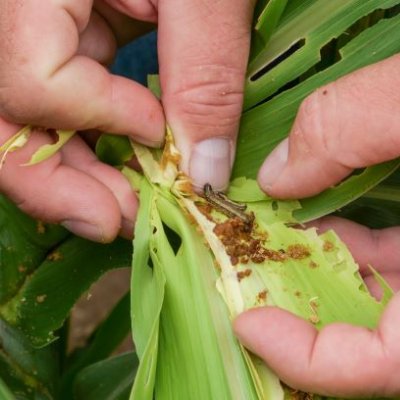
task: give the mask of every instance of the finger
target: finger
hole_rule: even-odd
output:
[[[183,0],[159,0],[159,26],[158,30],[160,73],[162,92],[162,98],[167,120],[171,127],[178,147],[182,153],[181,168],[191,176],[197,189],[202,189],[205,183],[209,183],[218,190],[226,188],[229,178],[235,151],[235,143],[242,106],[245,72],[249,50],[250,32],[254,1],[250,0],[234,0],[190,2]]]
[[[400,54],[359,70],[314,92],[302,103],[288,139],[286,139],[274,150],[261,167],[258,178],[260,186],[272,196],[280,198],[299,198],[313,195],[337,183],[357,168],[365,167],[396,158],[400,153],[400,76]]]
[[[78,46],[77,55],[82,55],[90,58],[104,65],[108,65],[113,61],[117,47],[116,40],[112,32],[104,18],[94,11],[91,15],[88,24],[85,29],[80,35],[79,45]]]
[[[160,145],[164,134],[164,118],[160,103],[146,88],[126,78],[111,75],[103,66],[88,57],[77,55],[79,36],[86,28],[89,20],[92,2],[88,0],[63,2],[55,1],[43,3],[32,0],[16,3],[10,13],[12,18],[0,29],[4,34],[7,30],[12,33],[11,39],[0,41],[2,49],[8,52],[7,62],[1,66],[0,75],[2,79],[2,86],[0,92],[0,114],[15,122],[68,129],[86,129],[93,128],[128,135],[149,145]],[[29,29],[24,29],[27,25],[29,20]]]
[[[108,242],[114,239],[121,227],[121,213],[117,199],[107,186],[98,180],[72,167],[63,165],[60,152],[56,154],[47,160],[33,166],[22,166],[30,160],[31,156],[39,147],[52,142],[50,136],[42,131],[35,131],[25,146],[20,149],[8,154],[0,171],[0,189],[26,213],[47,222],[60,223],[76,234],[95,241]],[[18,127],[0,120],[0,132],[17,132]]]
[[[156,22],[157,18],[156,10],[153,7],[153,15],[148,16],[148,18],[137,10],[136,14],[126,6],[121,8],[123,2],[119,0],[118,4],[115,0],[110,0],[111,6],[105,0],[95,0],[94,7],[99,14],[103,17],[112,31],[117,41],[119,47],[120,47],[130,42],[136,38],[155,29],[154,23],[142,21],[134,18],[141,18],[148,21]],[[130,2],[130,6],[138,5],[138,1],[134,3]],[[119,7],[120,11],[117,10]]]
[[[400,335],[398,329],[400,322],[400,293],[390,302],[381,318],[379,325],[376,331],[341,323],[331,324],[318,332],[314,326],[288,312],[275,308],[262,308],[254,309],[239,316],[234,323],[235,332],[244,345],[263,359],[278,375],[289,386],[303,391],[338,397],[392,397],[400,395],[400,383],[398,379],[398,372],[400,356]]]
[[[131,238],[133,233],[133,228],[138,206],[137,198],[126,178],[116,169],[99,161],[95,155],[82,139],[78,136],[74,136],[61,150],[62,160],[63,164],[74,168],[85,173],[90,176],[96,179],[107,187],[115,197],[118,202],[122,218],[121,223],[122,235],[127,238]]]
[[[309,226],[316,226],[320,234],[332,228],[346,244],[355,259],[359,265],[361,273],[365,276],[371,274],[369,264],[380,272],[400,272],[400,227],[392,227],[379,230],[369,228],[351,221],[342,218],[334,217],[325,217],[307,224]]]
[[[157,10],[156,5],[158,2],[158,0],[134,0],[136,1],[128,0],[105,0],[96,2],[96,6],[99,5],[103,5],[100,3],[105,3],[110,5],[113,8],[119,11],[123,14],[136,18],[142,21],[145,21],[155,23],[157,22]]]

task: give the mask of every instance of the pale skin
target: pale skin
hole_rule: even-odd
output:
[[[0,143],[5,141],[27,123],[53,128],[108,131],[129,136],[148,145],[162,145],[166,118],[174,131],[178,145],[183,154],[182,168],[192,176],[198,188],[209,181],[217,189],[223,189],[227,184],[232,161],[243,96],[243,84],[249,47],[250,25],[254,1],[232,0],[204,0],[193,2],[182,0],[68,0],[2,0],[0,4]],[[339,181],[355,169],[400,156],[400,57],[396,56],[348,76],[316,92],[303,103],[289,138],[266,162],[260,171],[259,184],[265,191],[278,198],[307,197]],[[339,396],[399,395],[400,333],[400,298],[398,293],[388,306],[377,329],[373,331],[341,324],[330,325],[318,334],[312,325],[276,308],[254,310],[240,316],[234,324],[238,336],[246,346],[261,356],[288,384],[303,390]],[[39,146],[53,141],[47,133],[37,130],[25,148],[9,154],[0,174],[0,189],[28,213],[43,220],[63,224],[76,234],[98,241],[112,241],[118,233],[130,237],[137,208],[137,200],[123,176],[117,171],[99,162],[84,141],[78,136],[66,145],[60,153],[43,163],[32,167],[21,167]],[[400,287],[400,228],[372,231],[348,221],[329,218],[317,223],[322,231],[332,226],[350,247],[373,293],[378,292],[365,266],[370,263],[380,270],[397,291]],[[112,60],[117,45],[125,43],[150,27],[145,23],[158,23],[160,71],[163,93],[162,106],[146,89],[131,81],[110,75],[103,66]],[[211,164],[212,168],[198,167]]]
[[[241,315],[234,322],[235,331],[246,347],[260,356],[289,385],[300,390],[332,396],[349,397],[372,397],[376,396],[393,397],[400,395],[400,292],[400,227],[394,227],[381,230],[372,230],[352,222],[333,217],[327,217],[314,223],[322,232],[332,227],[345,242],[360,265],[361,272],[372,293],[379,298],[380,291],[368,268],[368,264],[373,265],[388,281],[396,293],[386,308],[376,329],[372,330],[340,323],[329,325],[318,332],[313,325],[283,310],[272,307],[255,309]],[[400,54],[355,72],[311,94],[301,106],[289,136],[267,159],[260,170],[258,180],[261,187],[272,196],[279,198],[299,198],[313,195],[339,182],[355,169],[400,157]]]

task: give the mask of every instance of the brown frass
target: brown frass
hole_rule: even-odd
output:
[[[286,251],[286,253],[290,258],[297,259],[303,259],[309,257],[311,254],[310,250],[305,245],[299,244],[295,244],[293,245],[289,245]]]
[[[237,265],[238,263],[247,264],[250,260],[254,263],[263,263],[266,259],[274,261],[284,261],[287,257],[284,251],[271,250],[265,247],[265,242],[267,238],[267,234],[260,235],[255,232],[254,225],[250,230],[248,224],[239,218],[235,217],[234,218],[230,218],[221,223],[217,223],[214,229],[214,232],[224,245],[227,253],[230,257],[232,265]]]

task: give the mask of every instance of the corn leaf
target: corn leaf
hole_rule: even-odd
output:
[[[133,157],[133,150],[128,137],[124,136],[108,134],[102,134],[96,143],[96,154],[101,161],[110,165],[117,166],[122,166]]]
[[[161,98],[161,87],[159,77],[159,75],[155,74],[149,74],[147,78],[147,85],[148,87],[157,98]]]
[[[390,182],[390,179],[395,173],[389,179],[367,192],[363,196],[337,212],[338,215],[347,218],[351,219],[357,222],[368,226],[372,228],[379,229],[391,226],[400,225],[400,190],[396,183]]]
[[[215,257],[220,270],[218,281],[218,287],[233,317],[250,308],[267,305],[276,305],[306,319],[319,328],[333,322],[345,322],[370,328],[375,328],[384,309],[393,293],[381,277],[377,276],[385,294],[384,298],[380,303],[369,294],[368,290],[349,251],[332,230],[319,236],[314,228],[305,230],[288,227],[284,218],[265,218],[264,209],[270,209],[270,215],[280,206],[279,202],[274,206],[274,200],[270,199],[265,200],[262,205],[255,202],[248,203],[248,209],[256,215],[250,236],[245,229],[236,229],[238,223],[216,213],[205,215],[196,207],[193,201],[186,199],[184,203],[191,215],[197,222]],[[263,366],[249,356],[253,363],[254,382],[265,381]],[[270,397],[261,392],[260,398],[280,398],[276,396]],[[218,231],[226,233],[219,236]],[[247,245],[247,251],[241,251]]]
[[[258,16],[254,27],[254,31],[252,37],[252,45],[251,54],[250,58],[253,59],[255,56],[257,54],[265,48],[277,25],[282,15],[287,3],[287,0],[270,0],[264,7],[260,14]],[[257,9],[256,12],[257,15]]]
[[[394,160],[389,162],[374,166],[366,169],[358,175],[352,176],[336,186],[328,189],[316,196],[300,200],[302,208],[294,212],[294,215],[298,221],[304,222],[321,217],[341,208],[360,196],[364,194],[368,197],[367,193],[386,177],[393,173],[400,165],[400,160]]]
[[[230,399],[257,399],[256,392],[246,367],[240,347],[232,333],[230,321],[224,304],[215,288],[217,276],[212,258],[196,231],[186,220],[178,206],[161,196],[157,202],[160,218],[154,238],[154,249],[157,249],[156,259],[165,272],[167,282],[165,299],[161,317],[159,354],[155,395],[160,399],[184,398],[199,399],[209,398]],[[169,244],[161,220],[182,239],[179,248],[174,250]]]
[[[66,364],[66,368],[63,374],[62,381],[60,385],[59,396],[60,400],[69,400],[73,398],[73,384],[78,373],[88,366],[105,359],[112,354],[127,336],[130,331],[130,294],[123,296],[103,322],[98,327],[92,336],[93,338],[84,349],[80,349],[68,357]]]
[[[150,237],[155,228],[150,222],[154,211],[154,194],[149,184],[142,178],[140,189],[140,196],[141,206],[138,213],[135,228],[134,252],[132,264],[131,301],[131,313],[132,333],[140,363],[130,397],[131,400],[151,400],[153,396],[158,353],[159,331],[159,324],[160,314],[164,298],[165,277],[163,271],[154,263],[152,269],[149,265],[150,249]],[[124,172],[133,185],[137,184],[135,173],[125,168]]]
[[[2,305],[1,314],[4,319],[24,333],[34,346],[38,347],[46,345],[56,339],[54,331],[60,328],[67,317],[72,306],[83,293],[106,271],[110,269],[124,267],[129,265],[129,255],[131,247],[129,242],[119,239],[108,245],[95,243],[79,238],[71,238],[57,248],[52,250],[31,276],[26,279],[12,298]]]
[[[28,163],[23,164],[27,166],[34,165],[43,161],[44,161],[52,156],[68,142],[76,132],[72,130],[57,130],[56,133],[58,137],[57,141],[53,144],[49,144],[41,146],[32,156]]]
[[[331,41],[344,33],[351,37],[348,30],[363,17],[375,11],[388,9],[399,4],[399,0],[318,0],[308,1],[291,0],[285,10],[278,26],[267,45],[250,63],[248,69],[248,76],[246,88],[245,105],[246,110],[267,98],[278,90],[302,75],[321,60],[321,49]],[[378,45],[370,47],[368,41],[364,39],[364,44],[369,47],[370,52],[367,56],[363,55],[356,63],[353,69],[360,68],[359,64],[374,62],[369,59],[377,47],[392,47],[392,54],[399,50],[392,44],[387,45],[386,40],[381,40]],[[336,77],[348,72],[340,72],[340,67]],[[393,39],[398,41],[398,37]],[[395,35],[399,35],[396,31]]]
[[[4,400],[15,400],[15,398],[11,392],[10,392],[9,388],[5,385],[4,381],[0,378],[0,398]]]
[[[235,285],[237,289],[242,285],[251,285],[253,279],[258,290],[251,290],[252,297],[245,296],[241,301],[235,296],[231,302],[231,309],[234,316],[248,308],[264,304],[274,304],[309,319],[312,317],[313,310],[309,303],[313,299],[319,299],[317,326],[321,327],[326,324],[338,320],[374,328],[385,304],[376,301],[369,293],[358,271],[358,267],[355,263],[350,253],[331,230],[318,237],[315,228],[304,230],[286,226],[287,220],[280,218],[265,218],[261,211],[267,209],[273,210],[273,199],[268,199],[257,207],[252,202],[247,205],[255,215],[257,237],[264,238],[266,248],[272,253],[265,257],[263,261],[252,261],[252,259],[232,265],[214,229],[215,223],[211,222],[203,215],[191,206],[190,211],[199,224],[222,270],[221,279],[227,279],[227,285]],[[237,273],[251,271],[250,276],[245,276],[237,283]],[[259,301],[258,294],[266,290],[266,303]],[[225,292],[225,299],[230,299],[229,287]],[[261,280],[265,287],[258,287]]]
[[[31,132],[31,126],[25,126],[19,131],[7,140],[0,148],[0,152],[2,155],[0,161],[0,170],[3,165],[6,159],[8,153],[15,151],[23,147],[27,142],[30,136]]]
[[[4,321],[0,320],[0,335],[1,339],[0,364],[0,377],[5,380],[9,389],[17,399],[28,400],[32,399],[43,400],[51,400],[54,398],[58,381],[59,367],[59,360],[57,356],[57,345],[53,344],[43,349],[35,349],[23,335]],[[0,399],[2,394],[0,389]]]
[[[138,363],[137,356],[133,353],[126,353],[92,364],[80,372],[76,381],[73,400],[128,400],[130,390],[135,374]]]
[[[58,226],[49,224],[45,224],[40,221],[34,220],[23,213],[12,203],[4,197],[0,195],[0,314],[4,315],[4,308],[6,303],[12,298],[17,295],[20,288],[28,277],[30,276],[46,256],[50,248],[55,247],[63,241],[68,235],[66,231]]]

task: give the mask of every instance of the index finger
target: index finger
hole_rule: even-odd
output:
[[[192,177],[195,187],[201,190],[205,183],[209,183],[218,190],[225,189],[228,183],[235,152],[235,143],[242,107],[245,75],[249,49],[252,16],[255,0],[207,0],[197,1],[175,0],[159,0],[159,46],[160,78],[162,90],[162,99],[168,122],[173,130],[177,145],[182,154],[181,168]]]
[[[143,138],[146,144],[158,145],[162,142],[164,131],[164,118],[160,103],[147,89],[128,79],[110,74],[104,67],[90,58],[76,54],[79,44],[80,35],[87,25],[92,9],[93,0],[49,1],[26,0],[15,2],[9,1],[1,18],[0,31],[0,49],[3,54],[3,61],[0,68],[0,112],[3,117],[14,122],[33,124],[64,129],[84,129],[97,128],[101,130]]]

